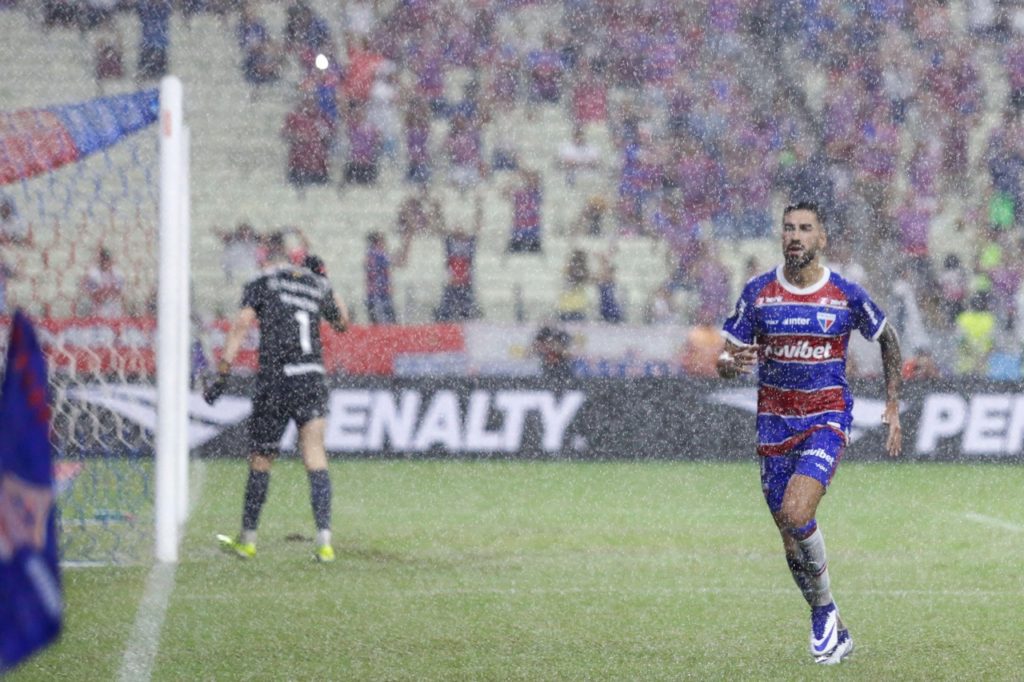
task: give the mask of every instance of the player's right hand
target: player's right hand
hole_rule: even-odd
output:
[[[739,347],[729,344],[720,356],[716,365],[719,375],[723,378],[733,378],[742,374],[750,374],[758,363],[758,356],[759,346],[753,345]]]
[[[205,376],[203,380],[203,389],[202,393],[204,401],[209,405],[213,405],[216,401],[225,391],[227,384],[227,379],[228,375],[225,373],[218,373],[218,374]]]

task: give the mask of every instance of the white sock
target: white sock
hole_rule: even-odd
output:
[[[327,529],[320,529],[317,533],[317,546],[331,545],[331,530]]]
[[[240,535],[240,542],[243,544],[255,544],[256,540],[257,534],[255,530],[243,530]]]
[[[811,535],[803,539],[797,541],[800,549],[801,557],[807,580],[811,589],[811,596],[810,600],[812,606],[825,606],[833,601],[830,584],[824,540],[820,529],[816,529]]]

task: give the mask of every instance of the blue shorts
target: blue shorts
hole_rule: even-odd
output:
[[[827,489],[837,467],[845,447],[844,438],[834,430],[825,428],[815,431],[786,454],[760,457],[762,490],[770,510],[773,514],[781,509],[784,493],[791,477],[795,474],[808,476],[818,481]]]

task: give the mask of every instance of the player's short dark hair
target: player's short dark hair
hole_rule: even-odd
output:
[[[783,218],[793,211],[804,210],[814,213],[819,223],[823,225],[825,222],[825,215],[823,209],[816,202],[810,201],[797,201],[786,206],[783,211]]]
[[[285,243],[283,232],[276,231],[269,234],[265,237],[265,246],[267,250],[267,258],[283,257],[286,256]]]

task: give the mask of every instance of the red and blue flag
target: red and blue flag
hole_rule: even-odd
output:
[[[60,633],[63,611],[57,545],[52,456],[50,440],[50,403],[45,359],[30,321],[21,311],[16,311],[12,323],[0,403],[0,673],[10,669],[53,641]]]

